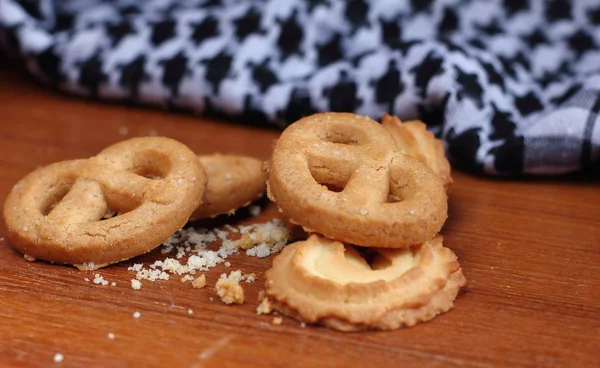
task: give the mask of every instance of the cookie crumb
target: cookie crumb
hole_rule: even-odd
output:
[[[212,301],[215,299],[213,297],[209,297],[209,301],[213,302]]]
[[[137,311],[133,313],[133,318],[139,319],[141,317],[141,313],[138,311]]]
[[[29,262],[33,262],[36,261],[36,258],[26,254],[23,255],[23,256],[25,260]],[[3,241],[3,238],[2,239]]]
[[[129,271],[133,271],[138,272],[142,270],[143,266],[143,264],[141,263],[133,264],[133,265],[129,267],[128,268]]]
[[[189,315],[193,314],[193,310],[192,309],[188,309],[188,314],[191,314]]]
[[[116,282],[111,282],[111,286],[114,287],[116,286]]]
[[[226,304],[242,304],[244,301],[244,292],[242,288],[239,283],[241,281],[242,275],[240,270],[233,271],[228,275],[222,274],[220,278],[217,282],[215,286],[216,291],[222,302]]]
[[[200,271],[207,271],[222,263],[227,267],[231,267],[231,263],[227,261],[228,257],[245,249],[247,255],[262,258],[278,252],[288,243],[290,233],[284,223],[279,218],[265,223],[234,227],[226,224],[223,228],[209,229],[192,227],[180,230],[163,243],[161,249],[161,254],[166,254],[176,251],[175,257],[168,257],[162,260],[158,260],[146,267],[141,263],[132,264],[127,269],[136,273],[134,279],[139,281],[146,280],[152,281],[161,280],[169,280],[171,274],[181,275],[180,282],[192,281],[193,287],[201,288],[207,283],[203,276],[195,279],[191,276]],[[256,274],[247,274],[240,278],[248,283],[256,281]],[[221,241],[221,246],[216,251],[207,248],[216,241]],[[229,240],[229,235],[233,233],[239,234]]]
[[[300,327],[302,328],[306,328],[306,323],[304,322],[300,322]]]
[[[256,275],[255,273],[252,273],[244,275],[245,280],[247,283],[251,283],[255,281],[256,279]]]
[[[134,290],[140,290],[142,285],[140,281],[136,279],[132,279],[131,282],[131,288]]]
[[[261,213],[261,209],[260,206],[256,205],[252,205],[247,209],[249,209],[249,213],[253,216],[257,216]]]
[[[53,358],[54,363],[59,363],[63,361],[64,359],[64,358],[63,354],[59,353],[56,353]]]
[[[281,317],[274,317],[272,321],[272,324],[277,325],[281,325],[283,321],[283,318]]]
[[[114,340],[115,339],[115,335],[112,333],[108,333],[108,339]]]
[[[86,277],[85,279],[84,277],[84,281],[86,282],[90,282],[90,279]]]
[[[183,283],[187,281],[193,281],[194,279],[193,275],[187,274],[185,275],[181,278],[181,282]]]
[[[96,275],[95,273],[95,277],[93,281],[94,284],[101,284],[104,286],[108,285],[108,281],[103,278],[103,276],[97,273]]]
[[[414,210],[410,210],[409,213],[410,215],[414,215],[415,213],[415,211]]]
[[[269,298],[263,298],[261,302],[256,309],[257,316],[258,315],[267,314],[271,313],[273,309]]]
[[[206,278],[204,274],[201,275],[192,281],[192,287],[198,289],[199,289],[203,288],[206,284]]]

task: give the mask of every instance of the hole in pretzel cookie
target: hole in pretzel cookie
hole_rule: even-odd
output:
[[[49,215],[56,205],[64,198],[71,188],[73,182],[63,182],[65,183],[60,183],[56,186],[48,191],[46,194],[47,196],[43,202],[42,201],[41,210],[42,214],[45,216]]]
[[[390,178],[388,198],[387,203],[393,203],[402,202],[406,196],[406,190],[409,184],[405,182],[400,182]]]
[[[342,144],[349,145],[359,145],[358,141],[354,139],[350,136],[347,136],[343,134],[335,132],[328,132],[325,137],[324,139],[332,143]]]
[[[344,189],[344,187],[340,187],[332,184],[321,184],[323,185],[330,191],[338,193],[343,191]]]
[[[147,151],[137,152],[134,156],[132,165],[129,171],[146,178],[155,180],[164,179],[169,173],[171,169],[171,160],[165,154],[155,151],[149,150]]]
[[[346,175],[343,175],[332,170],[324,166],[310,166],[309,169],[313,178],[317,183],[326,187],[329,191],[338,193],[343,191],[349,179]]]
[[[321,135],[321,139],[329,142],[334,143],[349,145],[360,145],[364,143],[366,139],[364,131],[360,130],[353,126],[349,126],[340,122],[329,125],[326,129]]]
[[[108,207],[107,208],[105,214],[98,220],[101,221],[106,220],[120,215],[120,213]]]
[[[388,199],[387,201],[388,203],[392,203],[401,202],[402,200],[402,198],[401,197],[391,193],[388,195]]]

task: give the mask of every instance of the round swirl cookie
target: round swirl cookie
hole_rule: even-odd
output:
[[[267,193],[270,199],[276,203],[282,213],[293,223],[299,224],[308,232],[317,232],[346,243],[366,246],[400,248],[423,242],[435,236],[447,218],[447,198],[441,179],[427,166],[416,159],[398,152],[392,136],[378,123],[366,117],[344,113],[327,113],[313,115],[302,119],[289,126],[281,135],[274,147],[268,169],[269,173]]]
[[[162,243],[186,223],[191,213],[200,205],[206,183],[206,177],[196,155],[183,144],[168,138],[158,137],[133,138],[114,144],[92,158],[54,163],[34,171],[15,185],[4,204],[3,215],[11,245],[26,255],[51,262],[72,264],[81,269],[94,269],[130,258],[149,251]]]
[[[389,330],[430,320],[439,314],[450,310],[460,288],[466,283],[456,257],[452,251],[442,246],[442,238],[438,236],[431,240],[407,249],[392,249],[370,248],[376,253],[370,265],[353,247],[313,234],[306,240],[289,245],[274,259],[273,266],[266,274],[266,288],[265,293],[273,308],[281,313],[307,323],[318,324],[341,331],[354,331],[372,329]]]

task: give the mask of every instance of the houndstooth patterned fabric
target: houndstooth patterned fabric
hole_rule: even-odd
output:
[[[60,90],[101,99],[129,101],[214,116],[241,117],[246,121],[271,123],[283,127],[306,115],[319,111],[351,111],[378,119],[386,112],[405,119],[421,118],[443,140],[453,164],[477,172],[491,174],[555,174],[573,171],[600,159],[600,5],[599,1],[535,0],[474,1],[324,0],[0,0],[0,38],[6,52],[20,59],[37,78]]]

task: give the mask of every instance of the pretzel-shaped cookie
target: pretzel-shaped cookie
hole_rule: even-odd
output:
[[[304,322],[324,325],[330,328],[345,331],[372,329],[390,330],[429,320],[451,308],[459,290],[466,282],[453,251],[442,246],[441,236],[408,249],[383,249],[373,248],[377,253],[370,266],[354,248],[313,233],[307,240],[287,246],[273,261],[273,266],[266,274],[266,294],[275,310]]]
[[[433,237],[441,228],[447,216],[447,198],[441,181],[437,175],[417,159],[398,153],[392,137],[380,124],[366,117],[344,113],[328,113],[309,116],[291,125],[282,133],[272,153],[268,183],[268,196],[292,222],[301,225],[307,232],[318,232],[330,238],[356,245],[398,248],[420,243]]]
[[[88,159],[58,162],[39,169],[31,173],[14,186],[4,205],[4,218],[11,244],[24,254],[47,261],[74,265],[81,269],[93,269],[133,257],[149,251],[167,239],[185,224],[193,210],[200,205],[206,182],[206,177],[196,155],[184,145],[174,140],[160,137],[130,139],[110,146],[94,157]],[[109,208],[121,214],[102,221]]]

